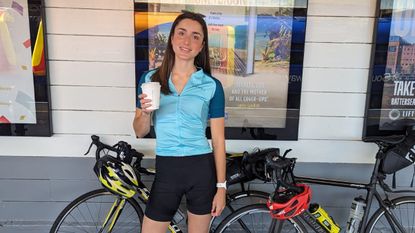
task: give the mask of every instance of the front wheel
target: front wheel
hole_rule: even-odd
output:
[[[131,198],[123,200],[123,199],[103,189],[98,189],[84,194],[73,201],[61,212],[51,228],[50,233],[66,232],[83,233],[112,232],[112,233],[131,232],[140,232],[143,215],[143,211],[135,200]],[[119,209],[118,217],[113,225],[112,225],[114,217],[117,216],[117,210],[111,219],[108,219],[109,213],[120,203],[124,203],[123,207]],[[112,231],[108,230],[112,227]]]
[[[391,204],[390,212],[393,217],[386,213],[386,211],[380,208],[377,210],[370,220],[366,229],[366,233],[384,233],[399,232],[404,233],[415,232],[415,197],[409,196],[397,198],[391,201],[392,205]],[[397,225],[393,223],[392,218],[395,218],[397,222],[403,227],[405,231],[403,232],[399,230]]]
[[[256,233],[306,233],[307,231],[303,224],[296,218],[293,218],[288,220],[282,221],[271,218],[269,210],[265,204],[256,204],[252,205],[249,205],[238,210],[224,219],[218,227],[215,232],[218,233],[235,233],[237,232]]]

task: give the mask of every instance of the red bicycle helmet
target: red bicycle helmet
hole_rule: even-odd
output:
[[[282,220],[291,218],[296,216],[300,214],[307,209],[311,199],[311,189],[308,185],[302,184],[296,184],[295,186],[302,188],[303,191],[300,193],[295,192],[291,190],[287,189],[276,191],[272,194],[267,202],[267,205],[270,210],[270,215],[274,218]]]

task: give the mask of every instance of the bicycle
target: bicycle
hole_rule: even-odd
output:
[[[377,144],[379,149],[376,155],[376,159],[370,179],[368,184],[336,180],[295,176],[293,172],[296,159],[277,156],[271,157],[267,159],[267,167],[272,174],[273,180],[278,184],[287,189],[295,189],[294,183],[307,183],[355,189],[360,190],[366,190],[366,197],[364,202],[366,206],[364,210],[362,219],[358,227],[357,232],[364,232],[368,233],[381,232],[399,232],[404,233],[411,232],[415,232],[415,198],[413,190],[393,190],[384,182],[387,174],[382,170],[381,165],[385,157],[387,151],[405,140],[405,136],[389,136],[385,137],[371,137],[365,138],[365,142],[372,142]],[[264,204],[254,204],[239,209],[230,215],[226,217],[218,227],[215,233],[244,232],[266,232],[270,233],[291,232],[299,232],[303,233],[312,231],[319,233],[325,233],[330,231],[321,226],[307,209],[299,215],[287,220],[279,220],[271,218],[270,213],[270,209]],[[369,216],[373,200],[377,200],[379,207],[371,216]],[[409,193],[390,200],[389,195],[400,193]],[[291,226],[292,231],[286,231],[286,226]],[[382,191],[384,199],[378,189]]]
[[[142,220],[144,215],[143,208],[147,201],[150,194],[149,190],[143,182],[139,179],[137,188],[137,194],[132,198],[126,198],[120,195],[114,194],[104,188],[91,191],[80,196],[66,206],[58,216],[51,228],[50,233],[67,232],[140,232]],[[128,143],[121,141],[112,146],[102,143],[97,135],[91,135],[92,142],[88,150],[85,155],[89,153],[92,146],[96,146],[95,156],[97,161],[103,156],[108,155],[112,155],[125,162],[132,165],[141,175],[148,175],[153,176],[156,171],[141,167],[141,162],[144,155],[132,148]],[[248,199],[267,200],[269,194],[264,192],[253,190],[246,190],[244,185],[245,181],[238,182],[241,186],[242,190],[232,194],[228,194],[226,208],[232,213],[236,208],[232,205],[237,201]],[[185,218],[184,210],[180,208],[169,225],[168,230],[173,233],[179,233],[183,232],[178,225]],[[212,218],[211,225],[215,225],[215,218]]]

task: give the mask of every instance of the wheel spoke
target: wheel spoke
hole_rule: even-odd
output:
[[[235,193],[231,194],[228,198],[226,207],[224,211],[222,212],[222,216],[229,216],[242,206],[243,206],[260,203],[266,203],[267,200],[269,195],[268,193],[252,190],[248,190]],[[222,218],[215,218],[211,221],[210,232],[215,232],[215,231],[218,227]],[[235,223],[230,226],[234,231],[235,233],[236,229],[241,229],[241,223],[237,224]]]
[[[87,231],[82,228],[80,228],[82,225],[80,222],[74,215],[70,214],[69,216],[73,217],[71,218],[74,219],[77,224],[75,225],[84,232],[88,233],[88,231]],[[76,210],[79,211],[78,207],[77,206]],[[85,219],[84,219],[85,221],[87,220]]]
[[[414,233],[415,217],[415,197],[403,197],[392,200],[394,208],[391,208],[390,211],[391,217],[383,210],[376,211],[374,215],[370,221],[368,225],[368,233],[382,233],[401,232],[398,227],[399,224],[405,231],[405,233]],[[391,220],[394,219],[394,221]]]
[[[91,212],[89,205],[89,204],[87,201],[85,204],[88,211],[89,215],[91,218],[92,223],[96,224],[95,225],[95,226],[96,231],[98,231],[98,220],[99,214],[97,217],[96,222],[95,220],[92,213]]]
[[[116,197],[112,194],[103,190],[95,190],[78,198],[67,207],[65,209],[59,216],[53,225],[51,232],[58,233],[68,232],[81,233],[89,233],[91,232],[96,233],[100,231],[102,227],[103,221],[109,212],[113,204]],[[116,222],[113,227],[113,232],[125,233],[130,232],[138,232],[141,228],[141,221],[143,214],[141,209],[134,199],[127,199],[125,204]]]
[[[296,232],[303,233],[307,232],[302,223],[296,222],[299,220],[293,220],[293,222],[287,221],[282,222],[284,225],[280,227],[280,231],[275,231],[275,222],[273,222],[270,214],[268,209],[265,204],[255,204],[246,206],[236,211],[223,220],[223,222],[217,227],[217,232],[222,233],[239,233],[243,232],[248,233],[269,233]],[[296,224],[299,224],[297,229]],[[245,224],[241,224],[242,221]]]

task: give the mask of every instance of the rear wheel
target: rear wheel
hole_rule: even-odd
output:
[[[392,204],[390,209],[390,213],[403,228],[405,233],[415,232],[415,197],[409,196],[405,197],[402,197],[392,200]],[[370,220],[368,224],[366,232],[369,233],[380,233],[403,232],[398,229],[397,225],[392,222],[392,219],[389,214],[388,215],[384,209],[378,209]]]
[[[307,231],[303,224],[297,218],[293,218],[289,220],[282,221],[271,218],[269,210],[265,204],[254,204],[242,208],[236,211],[232,214],[225,218],[218,227],[215,232],[218,233],[234,233],[238,232],[255,233],[306,233]]]
[[[253,204],[258,204],[262,203],[265,204],[268,199],[269,195],[268,193],[260,191],[254,190],[246,190],[248,191],[243,191],[231,194],[221,215],[222,216],[228,216],[234,212],[241,207]],[[212,217],[210,224],[210,232],[215,232],[215,230],[218,226],[220,224],[220,220],[224,218],[222,217]]]
[[[68,232],[92,233],[103,232],[108,232],[108,228],[110,227],[112,220],[110,219],[104,228],[103,226],[105,221],[115,202],[123,200],[119,197],[103,189],[99,189],[87,193],[79,197],[68,205],[60,214],[54,223],[49,233]],[[130,232],[141,232],[141,227],[143,216],[143,212],[137,202],[132,198],[128,199],[125,199],[125,204],[120,213],[118,218],[115,223],[111,232],[113,233]]]

